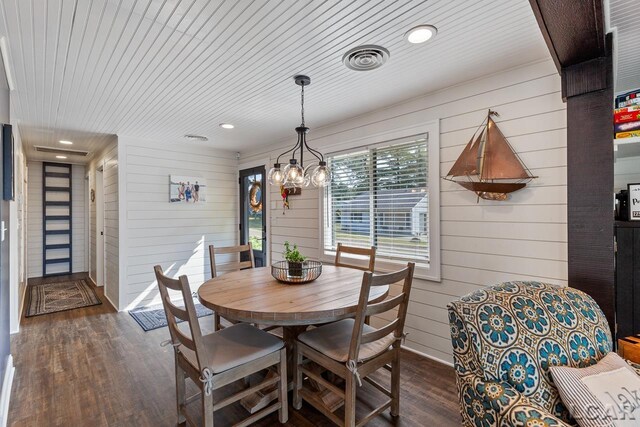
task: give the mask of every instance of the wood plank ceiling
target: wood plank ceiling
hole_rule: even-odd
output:
[[[117,134],[183,142],[186,133],[207,135],[210,145],[240,151],[295,137],[293,129],[299,122],[299,92],[291,77],[302,72],[313,78],[306,97],[306,115],[312,141],[314,129],[413,97],[508,68],[550,57],[527,0],[432,0],[316,1],[98,0],[3,0],[1,4],[0,35],[6,36],[15,88],[13,106],[30,159],[38,158],[31,147],[38,145],[59,147],[58,139],[74,140],[73,148],[96,152],[110,135]],[[368,72],[349,71],[341,62],[344,51],[361,44],[379,44],[390,50],[390,60],[380,69]],[[440,31],[434,40],[423,45],[410,45],[403,36],[409,28],[419,24],[434,24]],[[235,124],[234,130],[221,130],[218,125],[224,122]]]
[[[638,1],[630,0],[609,0],[609,11],[610,21],[609,26],[616,29],[616,38],[615,45],[616,53],[614,58],[616,70],[615,92],[626,92],[640,88],[640,5]]]

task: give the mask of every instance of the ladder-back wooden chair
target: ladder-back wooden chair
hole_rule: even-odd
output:
[[[209,249],[211,272],[213,278],[225,273],[250,268],[255,268],[255,262],[251,243],[226,247],[216,247],[210,244]],[[214,330],[220,330],[229,325],[237,322],[228,319],[224,319],[224,323],[218,314],[214,312]],[[233,259],[222,262],[216,261],[216,256],[222,256],[227,255]],[[244,253],[246,260],[241,261]]]
[[[276,402],[247,418],[235,426],[246,426],[275,411],[279,411],[279,422],[284,423],[288,420],[286,352],[283,342],[277,338],[248,324],[236,324],[218,332],[203,336],[199,325],[191,292],[187,277],[183,275],[176,279],[165,276],[160,265],[154,268],[169,328],[171,343],[174,347],[178,424],[186,421],[191,425],[198,425],[187,415],[186,406],[201,397],[202,425],[212,427],[214,412],[251,394],[270,386],[277,386],[278,398]],[[213,391],[271,367],[276,367],[277,376],[268,377],[259,384],[248,388],[216,402],[213,397]],[[187,399],[185,393],[187,376],[200,388],[201,392]],[[180,291],[184,304],[184,308],[174,304],[169,297],[169,290]],[[186,327],[178,327],[177,320],[185,321]]]
[[[343,245],[342,243],[338,243],[336,253],[334,264],[338,266],[360,269],[360,270],[373,272],[375,267],[375,260],[376,248],[373,246],[368,249]],[[368,265],[364,266],[343,261],[342,255],[346,253],[354,255],[364,256],[368,257]]]
[[[338,243],[334,265],[339,266],[358,269],[364,271],[370,271],[374,273],[376,248],[372,246],[368,249],[343,245],[342,243]],[[368,265],[364,266],[343,261],[342,256],[343,253],[368,257]],[[367,316],[365,319],[365,324],[370,325],[370,318]]]
[[[296,409],[300,409],[303,398],[339,426],[362,426],[390,407],[392,416],[399,416],[400,382],[400,353],[406,315],[413,278],[414,263],[409,263],[406,268],[390,274],[374,275],[370,272],[365,272],[357,312],[355,319],[346,319],[319,327],[300,334],[295,346],[294,384],[293,404]],[[389,398],[386,402],[356,422],[356,390],[364,379]],[[368,304],[370,287],[391,285],[403,281],[402,293],[378,303]],[[302,385],[304,376],[328,389],[340,398],[341,402],[337,408],[329,408],[317,394]],[[376,329],[364,323],[365,317],[390,311],[396,308],[397,313],[392,321],[380,328]],[[304,367],[308,362],[312,362],[345,380],[345,387],[341,388],[328,381],[314,370]],[[368,376],[382,367],[391,371],[391,385],[390,390]],[[344,415],[342,419],[333,412],[344,405]]]

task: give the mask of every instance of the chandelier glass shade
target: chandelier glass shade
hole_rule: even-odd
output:
[[[270,170],[268,174],[267,179],[270,185],[283,186],[286,188],[319,187],[323,187],[330,183],[331,179],[331,172],[326,163],[322,154],[308,145],[306,138],[309,128],[305,126],[304,113],[304,87],[310,84],[310,77],[302,75],[298,75],[294,77],[295,83],[301,86],[301,125],[295,128],[298,138],[294,147],[279,155],[274,165]],[[305,167],[303,160],[305,151],[312,155],[318,162]],[[280,158],[290,154],[289,163],[284,166],[280,163]]]

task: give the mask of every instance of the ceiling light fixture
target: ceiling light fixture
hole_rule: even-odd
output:
[[[73,143],[72,141],[64,140],[60,140],[59,143],[61,144],[68,145],[72,145]]]
[[[428,41],[434,37],[437,33],[437,27],[430,25],[421,25],[413,28],[408,31],[405,36],[410,43],[417,44],[424,43]]]
[[[58,159],[67,159],[67,158],[66,156],[58,155],[55,157]]]
[[[310,84],[310,77],[302,75],[298,75],[294,77],[295,83],[301,87],[301,126],[294,128],[298,136],[297,141],[293,148],[279,155],[274,166],[270,170],[268,174],[268,180],[269,184],[278,186],[283,185],[286,189],[307,187],[311,184],[315,187],[325,187],[331,180],[331,173],[326,163],[322,154],[308,145],[306,138],[309,128],[305,126],[304,111],[304,87]],[[318,160],[318,164],[304,167],[303,156],[305,149]],[[280,157],[288,154],[291,153],[290,163],[281,169]],[[299,161],[295,156],[299,153]]]
[[[185,134],[184,137],[185,139],[198,141],[202,141],[204,142],[209,140],[208,137],[200,135],[190,134]]]
[[[219,126],[224,129],[233,129],[235,126],[233,124],[227,123],[223,123],[219,124]]]

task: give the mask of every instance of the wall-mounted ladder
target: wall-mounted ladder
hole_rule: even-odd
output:
[[[64,164],[43,162],[43,184],[42,188],[43,204],[43,276],[71,274],[72,270],[72,165]]]

